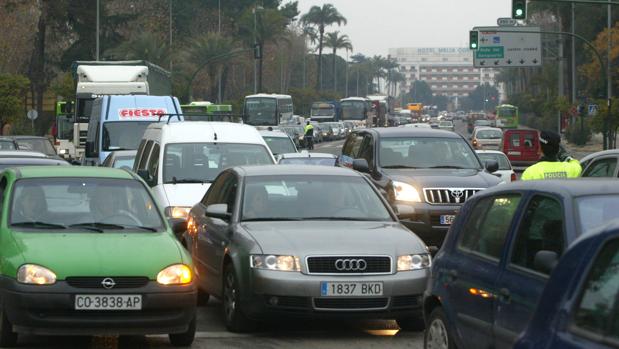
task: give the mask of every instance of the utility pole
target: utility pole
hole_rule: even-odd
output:
[[[220,104],[222,103],[222,66],[220,65],[218,69],[218,96],[217,103]],[[221,35],[221,0],[218,0],[218,34]]]
[[[609,126],[610,122],[612,101],[612,86],[611,63],[611,55],[612,43],[611,39],[612,33],[612,6],[609,4],[607,8],[607,25],[608,29],[607,42],[607,104],[607,113],[605,123],[605,130],[606,134],[605,137],[609,139],[604,139],[604,149],[609,149],[612,143],[611,138],[612,133]]]
[[[100,44],[99,40],[100,22],[100,0],[97,0],[96,3],[96,61],[99,61],[100,57]]]
[[[254,17],[254,51],[257,44],[257,15],[256,13],[257,9],[255,5],[252,12],[253,12]],[[257,59],[254,55],[254,94],[256,94],[258,90],[257,85]]]
[[[576,75],[576,61],[575,38],[573,35],[571,38],[571,83],[572,87],[571,94],[571,102],[572,104],[576,103],[577,90]],[[571,30],[572,34],[575,34],[575,3],[571,3]]]
[[[557,93],[559,97],[563,97],[565,95],[564,86],[564,71],[565,73],[564,64],[564,41],[563,37],[559,37],[558,40],[558,86]],[[557,133],[560,134],[561,132],[561,112],[557,110]],[[557,14],[559,31],[563,31],[562,24],[560,14],[558,6],[557,7]]]
[[[172,0],[169,0],[169,45],[168,49],[170,57],[169,66],[170,71],[171,73],[173,67],[172,56],[173,58],[172,51],[172,44],[173,40],[172,35],[172,24],[173,26],[172,17]]]

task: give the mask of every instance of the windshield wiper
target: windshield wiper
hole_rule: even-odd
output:
[[[251,222],[270,221],[299,221],[303,219],[301,218],[297,218],[277,217],[266,217],[264,218],[255,218],[243,219],[242,222]]]
[[[91,222],[87,223],[81,223],[69,225],[69,227],[89,229],[90,230],[102,233],[104,232],[104,229],[109,229],[120,230],[124,229],[124,226],[115,224],[104,223],[100,222]]]
[[[426,168],[439,169],[471,169],[473,168],[468,168],[459,166],[449,165],[441,165],[437,166],[433,166],[429,167]]]
[[[13,226],[24,227],[29,227],[45,229],[67,229],[67,227],[63,225],[38,221],[32,221],[28,222],[19,222],[10,224]]]
[[[149,231],[153,232],[157,232],[158,230],[157,228],[153,227],[144,226],[132,225],[124,225],[123,227],[127,229],[140,229]]]
[[[419,167],[417,167],[402,165],[389,165],[387,166],[381,166],[382,168],[389,169],[415,169]]]
[[[202,183],[200,184],[209,183],[213,182],[210,180],[197,179],[185,178],[178,179],[175,177],[173,177],[171,182],[165,182],[167,183],[171,183],[175,184],[180,183]]]
[[[304,217],[303,220],[320,220],[337,221],[341,220],[342,221],[373,221],[376,219],[372,219],[360,217],[338,217],[334,216],[336,217]]]

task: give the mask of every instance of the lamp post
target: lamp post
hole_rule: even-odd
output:
[[[99,41],[100,21],[100,0],[97,0],[96,3],[96,61],[99,61],[100,57],[100,45]]]

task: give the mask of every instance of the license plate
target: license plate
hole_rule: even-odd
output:
[[[336,297],[343,296],[383,296],[383,282],[321,282],[321,295],[324,296]]]
[[[142,295],[75,295],[75,309],[78,310],[142,310]]]
[[[516,156],[520,156],[521,154],[521,152],[519,151],[508,151],[508,155]]]
[[[454,215],[441,215],[440,218],[440,224],[443,225],[451,225],[453,222],[456,216]]]

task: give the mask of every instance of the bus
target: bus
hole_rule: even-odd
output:
[[[341,121],[353,121],[357,126],[361,125],[365,125],[368,119],[371,108],[370,102],[368,99],[360,97],[348,97],[340,100],[341,116]]]
[[[277,126],[281,125],[294,124],[293,111],[293,103],[291,95],[269,94],[250,95],[245,97],[243,113],[243,121],[247,124],[258,127],[263,126]]]
[[[519,122],[519,114],[518,107],[511,105],[507,104],[503,104],[496,107],[496,126],[502,128],[518,128]]]
[[[314,102],[311,107],[310,116],[311,121],[323,122],[331,122],[340,121],[341,117],[341,110],[340,103],[336,101],[331,101],[329,102]]]
[[[185,121],[215,121],[238,122],[238,118],[232,115],[232,105],[219,105],[206,101],[197,101],[185,105],[181,105],[183,115]]]
[[[424,107],[422,103],[408,103],[407,106],[407,110],[411,111],[410,112],[411,118],[413,123],[417,123],[422,121]]]

